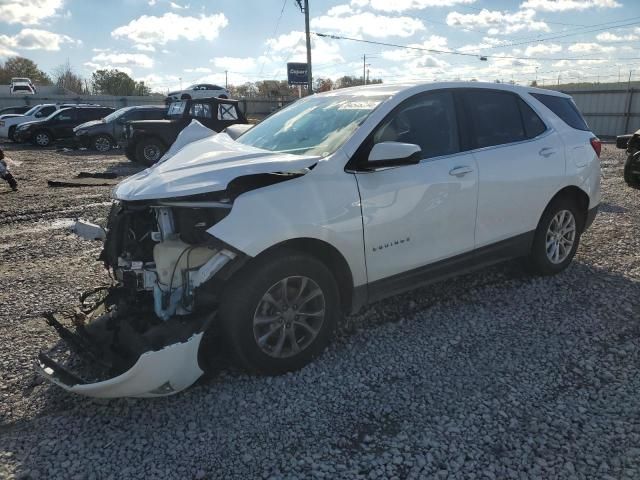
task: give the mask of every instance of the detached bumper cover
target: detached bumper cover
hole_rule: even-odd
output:
[[[36,365],[36,371],[47,380],[70,392],[98,398],[135,397],[155,397],[171,395],[185,389],[193,384],[204,373],[200,368],[198,362],[198,352],[203,333],[199,332],[184,342],[169,345],[159,350],[146,352],[142,354],[134,365],[127,371],[111,379],[94,383],[86,383],[42,353]]]

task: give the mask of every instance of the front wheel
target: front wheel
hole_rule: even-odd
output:
[[[136,148],[136,159],[138,162],[148,166],[155,164],[162,156],[165,152],[166,148],[163,143],[156,139],[150,138],[148,139],[142,139],[138,144]]]
[[[52,141],[52,137],[51,136],[47,131],[43,130],[35,132],[35,133],[33,137],[33,143],[38,146],[41,147],[46,147],[50,145]]]
[[[233,278],[223,294],[219,314],[225,336],[240,363],[250,371],[269,374],[278,374],[302,368],[325,349],[332,336],[341,313],[338,289],[334,277],[324,264],[314,258],[295,251],[286,251],[265,258],[256,260]]]
[[[584,219],[575,201],[570,198],[560,197],[552,202],[545,211],[536,230],[532,247],[528,260],[528,265],[532,273],[540,275],[552,275],[563,271],[571,262],[577,250],[584,223]]]
[[[92,145],[93,149],[99,152],[107,152],[113,148],[113,143],[110,137],[106,135],[96,135],[92,140]]]

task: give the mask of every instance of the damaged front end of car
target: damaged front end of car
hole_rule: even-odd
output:
[[[115,199],[107,223],[107,233],[100,259],[111,274],[115,284],[84,295],[80,307],[68,314],[46,314],[46,320],[80,358],[88,360],[94,370],[99,366],[103,375],[96,381],[75,373],[49,353],[40,353],[36,370],[49,381],[75,393],[101,398],[165,396],[175,393],[193,384],[206,370],[201,347],[205,334],[216,333],[216,314],[219,296],[227,280],[251,258],[212,235],[210,229],[230,214],[235,199],[247,191],[276,184],[305,174],[308,169],[285,173],[272,173],[272,169],[282,172],[282,165],[270,159],[256,168],[257,151],[231,151],[232,140],[222,133],[223,138],[210,137],[189,145],[172,158],[122,182],[114,192]],[[229,162],[231,156],[235,171],[218,167],[219,162]],[[254,158],[250,168],[242,170],[242,157]],[[189,166],[187,162],[194,157],[200,160]],[[307,159],[303,164],[312,166],[315,161]]]

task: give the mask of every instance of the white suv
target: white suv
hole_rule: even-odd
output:
[[[118,201],[111,213],[102,259],[118,280],[98,313],[83,328],[79,341],[119,376],[90,384],[70,374],[48,356],[41,355],[41,372],[68,390],[94,396],[151,396],[171,394],[190,385],[202,374],[214,342],[201,339],[220,334],[240,364],[252,371],[275,374],[302,367],[324,349],[342,315],[356,311],[364,305],[468,270],[523,256],[533,274],[558,274],[571,263],[582,233],[593,222],[600,199],[600,143],[589,130],[570,97],[555,91],[475,82],[357,87],[310,96],[282,109],[235,139],[190,125],[158,164],[122,182],[114,191]]]

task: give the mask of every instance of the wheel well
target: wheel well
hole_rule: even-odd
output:
[[[191,99],[191,96],[188,94],[182,94],[181,97],[181,99]]]
[[[91,138],[94,140],[99,137],[105,137],[109,139],[112,143],[116,143],[114,137],[107,133],[99,133],[95,135]]]
[[[587,217],[589,206],[589,195],[577,186],[567,186],[560,190],[551,200],[546,207],[559,198],[569,198],[576,201],[582,215],[582,219],[583,224]]]
[[[135,140],[135,144],[136,142],[136,147],[141,144],[150,140],[153,140],[158,142],[163,146],[166,148],[166,144],[159,136],[155,135],[144,135]]]
[[[300,238],[285,241],[275,245],[260,253],[256,258],[273,253],[275,249],[285,248],[298,251],[313,257],[317,259],[327,266],[336,279],[340,295],[341,307],[345,313],[349,312],[352,306],[352,300],[354,287],[352,273],[346,260],[342,254],[334,247],[328,243],[321,240],[310,238]]]

